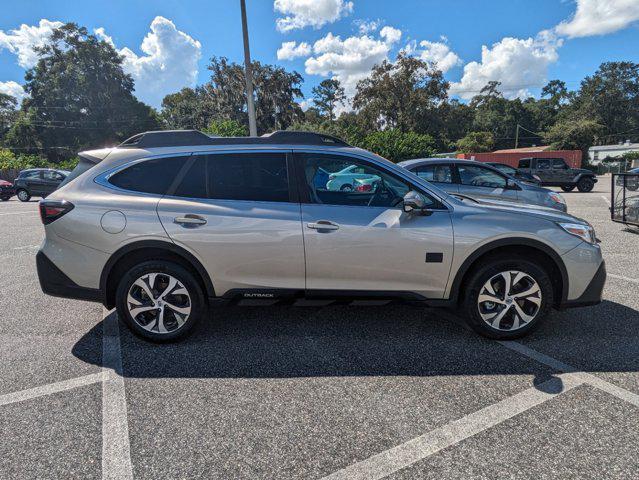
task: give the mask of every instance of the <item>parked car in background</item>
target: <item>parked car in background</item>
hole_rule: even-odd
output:
[[[541,181],[541,186],[557,186],[562,188],[566,192],[572,191],[575,187],[581,192],[591,192],[597,180],[596,175],[590,170],[578,168],[570,168],[562,158],[536,158],[532,157],[520,159],[518,165],[518,169],[522,172],[537,176]]]
[[[0,201],[8,201],[15,193],[15,189],[12,183],[5,180],[0,180]]]
[[[486,200],[508,201],[548,207],[565,212],[567,209],[565,201],[560,194],[534,184],[517,180],[489,165],[471,160],[433,158],[408,160],[398,164],[411,171],[427,181],[432,183],[451,194],[461,194]]]
[[[635,191],[639,189],[639,168],[635,168],[627,171],[626,173],[632,175],[617,175],[615,183],[619,186],[625,186],[626,190]]]
[[[45,294],[96,301],[118,310],[118,315],[136,334],[157,342],[174,340],[188,334],[197,322],[208,319],[207,307],[244,299],[293,301],[307,297],[342,301],[366,298],[411,300],[425,306],[457,308],[473,330],[491,338],[506,339],[522,336],[536,328],[550,309],[599,304],[606,276],[605,267],[593,228],[587,222],[557,210],[480,204],[469,199],[459,200],[390,161],[326,135],[285,131],[261,137],[212,138],[195,131],[169,131],[138,134],[118,147],[79,153],[80,162],[64,185],[39,204],[46,237],[36,257],[39,280]],[[315,178],[354,167],[380,179],[362,191],[330,190]],[[474,176],[502,187],[503,175],[489,167]]]
[[[20,172],[14,183],[15,192],[19,200],[23,202],[29,201],[33,197],[40,197],[45,198],[54,191],[65,179],[70,172],[62,170],[37,168],[24,170]]]
[[[333,191],[353,191],[356,185],[356,181],[361,180],[374,181],[379,179],[371,170],[359,165],[350,165],[347,167],[329,175],[328,181],[326,184],[326,189]]]
[[[522,171],[509,165],[504,164],[496,162],[486,162],[486,164],[494,167],[501,172],[511,176],[512,177],[519,180],[539,185],[541,182],[540,178],[530,174]]]

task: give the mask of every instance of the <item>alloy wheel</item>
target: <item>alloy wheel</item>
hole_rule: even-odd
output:
[[[23,201],[23,202],[28,200],[29,195],[28,194],[25,190],[20,190],[17,195],[19,199],[19,200]]]
[[[191,299],[188,291],[178,279],[166,273],[146,273],[135,281],[129,288],[126,305],[131,318],[141,327],[150,332],[162,334],[171,333],[181,328],[189,318],[192,306]]]
[[[484,322],[495,329],[503,331],[513,331],[521,329],[535,319],[540,310],[542,299],[541,289],[535,279],[525,272],[514,270],[497,273],[485,283],[480,290],[477,302],[479,313]]]

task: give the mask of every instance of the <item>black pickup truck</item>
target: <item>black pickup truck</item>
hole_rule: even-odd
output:
[[[535,176],[539,178],[542,186],[558,186],[568,193],[576,187],[581,192],[591,192],[597,180],[596,176],[592,171],[585,169],[570,168],[562,158],[532,158],[524,158],[519,160],[518,169],[524,172]]]

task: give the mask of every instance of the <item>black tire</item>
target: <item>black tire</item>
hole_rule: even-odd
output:
[[[353,186],[349,184],[345,184],[340,187],[340,191],[346,191],[348,192],[353,191]]]
[[[27,190],[23,189],[19,189],[15,192],[19,200],[23,202],[28,202],[31,198],[31,196]]]
[[[580,191],[578,192],[587,193],[593,190],[595,184],[592,178],[590,177],[583,177],[578,181],[577,185],[577,189]]]
[[[6,197],[7,196],[3,197],[0,197],[0,200],[4,202],[8,201],[10,198],[11,197]]]
[[[152,260],[138,264],[127,271],[121,278],[116,291],[116,307],[118,315],[135,334],[147,340],[157,343],[163,343],[175,341],[189,335],[199,320],[207,314],[207,307],[201,286],[193,274],[183,267],[172,262],[161,260]],[[130,289],[134,282],[148,273],[168,274],[177,279],[187,291],[190,298],[190,313],[182,326],[166,333],[146,330],[131,316],[127,303],[127,297]]]
[[[571,192],[577,186],[573,184],[571,185],[561,185],[561,189],[565,192]]]
[[[471,272],[470,277],[465,283],[462,299],[458,313],[474,331],[485,337],[500,340],[507,340],[523,337],[539,327],[548,313],[550,307],[553,303],[553,287],[547,272],[537,264],[519,256],[493,256],[483,261]],[[533,320],[516,330],[503,330],[493,327],[484,321],[480,315],[478,300],[480,292],[485,284],[496,275],[509,270],[516,270],[527,274],[538,284],[541,294],[541,302]]]
[[[627,184],[626,186],[627,190],[633,191],[637,191],[639,188],[639,183],[634,182],[636,183]]]

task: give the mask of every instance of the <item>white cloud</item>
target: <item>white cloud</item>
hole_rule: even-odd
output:
[[[303,99],[303,100],[299,102],[300,108],[305,112],[312,106],[312,102],[311,100]]]
[[[14,81],[8,81],[6,82],[0,82],[0,93],[2,93],[15,97],[18,102],[19,106],[21,102],[26,95],[25,91],[21,85]]]
[[[301,42],[298,46],[294,40],[289,42],[283,42],[281,47],[277,51],[277,56],[278,60],[291,60],[295,58],[300,57],[307,56],[311,54],[311,48],[309,44],[305,42]]]
[[[577,0],[577,10],[572,18],[559,24],[556,28],[557,33],[573,38],[587,36],[608,34],[624,28],[639,20],[639,0]]]
[[[10,30],[7,32],[0,30],[0,50],[5,49],[18,56],[18,64],[24,68],[31,68],[38,62],[38,56],[33,47],[41,47],[46,44],[51,35],[53,30],[63,25],[62,22],[54,21],[50,21],[46,19],[41,19],[38,25],[34,26],[23,24],[17,29]]]
[[[111,36],[107,35],[105,30],[102,26],[93,30],[96,37],[100,40],[106,41],[109,44],[115,48],[115,45],[113,40]]]
[[[140,100],[158,107],[163,97],[167,94],[177,91],[186,86],[194,86],[197,78],[198,70],[198,62],[201,56],[201,43],[185,33],[177,29],[173,22],[161,16],[157,16],[150,25],[150,31],[144,39],[140,47],[144,55],[138,55],[127,47],[123,48],[118,52],[124,56],[123,67],[124,71],[132,75],[135,81],[135,93]],[[97,29],[96,34],[106,41],[113,43],[112,39],[103,30]]]
[[[349,14],[353,11],[353,2],[342,0],[274,0],[274,10],[286,16],[276,20],[277,29],[281,32],[285,32],[310,26],[317,29],[321,27],[327,23],[331,23]]]
[[[368,34],[377,31],[380,25],[381,21],[379,20],[370,20],[356,19],[353,23],[358,29],[360,34]]]
[[[444,37],[442,42],[432,42],[424,40],[420,42],[421,50],[417,50],[416,53],[419,53],[419,58],[430,63],[435,63],[438,69],[445,73],[452,68],[461,64],[462,60],[456,53],[451,50]]]
[[[388,58],[388,54],[394,43],[398,41],[401,36],[401,31],[390,27],[384,27],[380,33],[380,38],[376,39],[366,35],[349,37],[343,40],[338,36],[329,33],[324,37],[316,41],[313,46],[313,51],[315,55],[307,59],[305,63],[305,70],[307,74],[330,76],[339,80],[349,97],[354,95],[358,81],[368,76],[373,66]]]
[[[536,38],[520,39],[507,37],[489,47],[484,45],[482,49],[481,62],[471,62],[465,65],[461,82],[451,83],[451,93],[456,94],[465,99],[469,99],[478,94],[481,89],[490,81],[498,81],[502,83],[500,89],[507,98],[524,98],[530,95],[528,88],[541,87],[547,80],[547,73],[549,65],[557,61],[558,57],[557,50],[563,43],[547,30],[538,34]]]

